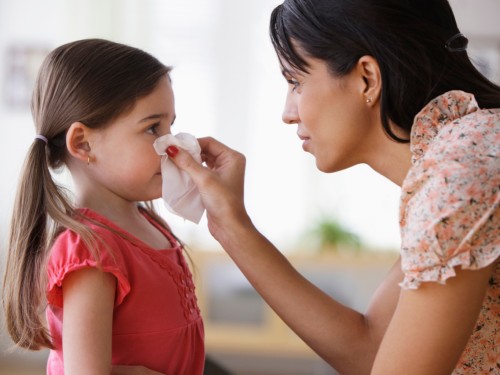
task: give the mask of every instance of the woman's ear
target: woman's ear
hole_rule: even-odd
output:
[[[73,157],[86,163],[88,162],[91,150],[89,138],[91,129],[86,126],[80,122],[74,122],[69,128],[66,134],[66,146],[69,152]]]
[[[379,100],[381,94],[382,84],[382,80],[379,65],[376,59],[371,56],[367,55],[363,56],[358,60],[357,67],[359,73],[362,77],[364,82],[364,86],[362,94],[365,101],[368,105],[372,105]]]

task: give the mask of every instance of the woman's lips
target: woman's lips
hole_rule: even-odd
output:
[[[302,147],[304,151],[308,151],[307,149],[310,142],[310,138],[306,136],[299,133],[297,133],[298,137],[303,141],[302,146]]]

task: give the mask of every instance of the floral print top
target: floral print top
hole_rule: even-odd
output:
[[[411,135],[412,166],[403,184],[400,211],[400,222],[402,242],[402,268],[405,275],[401,287],[405,289],[417,289],[421,282],[436,282],[444,284],[448,278],[455,276],[454,267],[459,266],[465,269],[478,269],[496,263],[476,326],[452,375],[500,373],[500,217],[499,212],[500,190],[500,109],[480,109],[473,95],[460,91],[451,91],[433,100],[416,116]]]

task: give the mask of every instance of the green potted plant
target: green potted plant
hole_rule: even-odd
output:
[[[345,228],[336,218],[325,216],[316,222],[310,231],[310,235],[317,243],[320,252],[336,252],[341,249],[359,251],[361,248],[361,241],[358,235]]]

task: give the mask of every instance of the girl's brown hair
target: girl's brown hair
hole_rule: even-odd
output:
[[[82,223],[66,191],[52,179],[51,169],[56,170],[65,165],[68,156],[65,141],[66,132],[72,123],[80,122],[91,128],[102,127],[135,105],[137,100],[152,92],[161,78],[169,74],[170,69],[142,50],[121,44],[99,39],[86,39],[62,45],[51,52],[44,61],[40,69],[33,93],[31,108],[37,134],[42,135],[48,140],[47,145],[43,140],[35,139],[29,150],[20,176],[11,223],[3,291],[3,304],[8,332],[17,346],[35,350],[52,346],[42,315],[45,307],[45,292],[46,286],[45,265],[50,247],[61,228],[68,228],[79,234],[87,244],[94,245],[96,240],[90,229]],[[146,210],[152,210],[148,204]],[[158,217],[152,212],[152,217]]]

